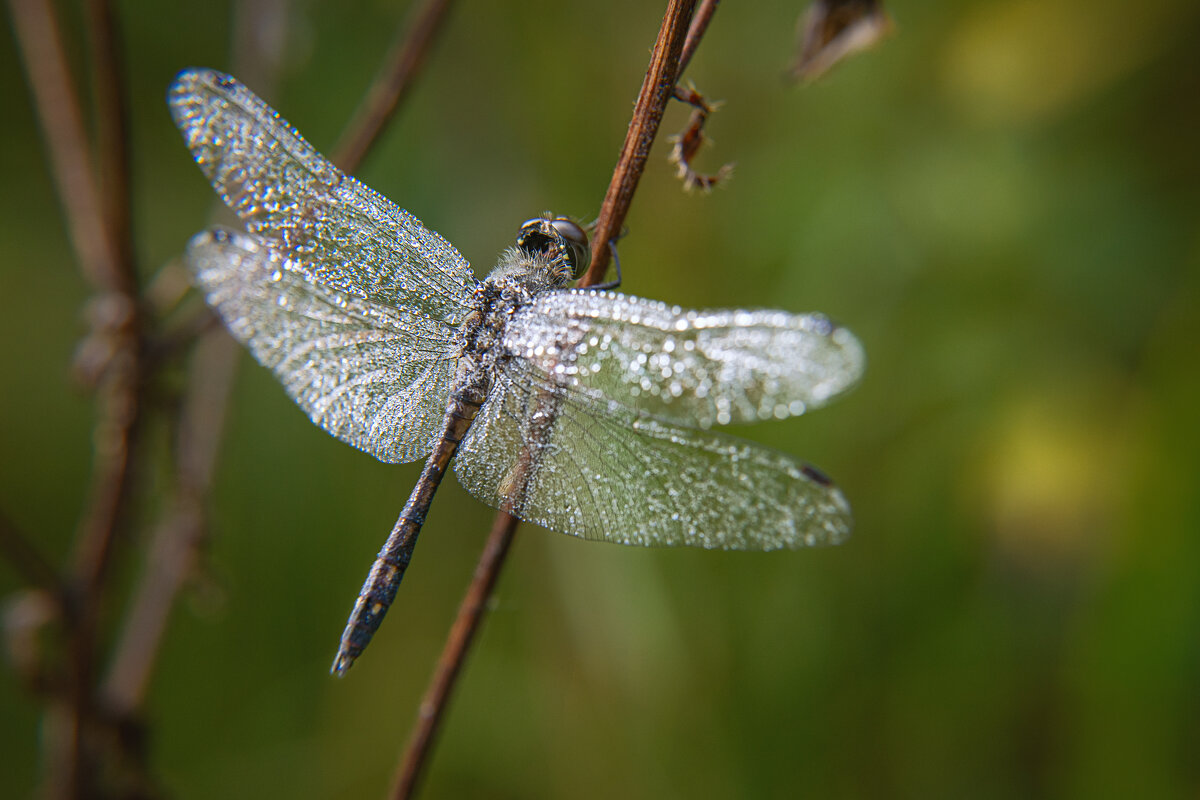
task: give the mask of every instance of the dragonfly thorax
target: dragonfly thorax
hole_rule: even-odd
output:
[[[469,395],[481,402],[490,387],[495,361],[504,350],[501,345],[507,324],[517,310],[531,301],[535,293],[543,288],[549,288],[544,279],[547,272],[502,259],[496,269],[483,281],[477,284],[473,293],[473,310],[464,318],[458,331],[459,359],[454,380],[455,391]]]

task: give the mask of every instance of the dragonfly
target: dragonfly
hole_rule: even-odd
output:
[[[763,310],[690,310],[606,290],[570,287],[588,265],[587,235],[570,219],[548,215],[527,221],[488,277],[479,280],[456,248],[405,211],[331,164],[275,111],[237,80],[212,69],[189,69],[178,74],[168,93],[169,108],[195,161],[245,230],[215,228],[192,237],[184,256],[197,286],[231,332],[277,379],[317,426],[388,464],[426,459],[419,479],[368,574],[345,628],[331,672],[342,676],[365,649],[393,601],[434,495],[452,460],[459,481],[475,498],[528,522],[585,539],[637,545],[760,551],[840,543],[852,530],[851,510],[843,494],[821,470],[775,450],[709,429],[717,425],[791,417],[823,405],[858,382],[864,366],[864,350],[851,332],[822,315]]]

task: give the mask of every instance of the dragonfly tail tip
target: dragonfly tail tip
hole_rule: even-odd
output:
[[[347,672],[354,662],[354,657],[348,653],[340,651],[336,657],[331,667],[330,674],[341,679]]]

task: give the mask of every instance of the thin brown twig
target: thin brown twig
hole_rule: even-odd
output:
[[[97,144],[96,151],[99,172],[101,205],[120,274],[122,290],[129,294],[134,291],[135,274],[133,269],[130,180],[130,165],[127,98],[125,93],[123,67],[119,55],[121,47],[115,16],[109,0],[88,0],[85,5],[91,67],[89,71],[95,103]]]
[[[125,101],[114,14],[107,0],[90,0],[87,5],[90,52],[90,73],[95,87],[99,170],[102,177],[99,212],[115,259],[114,283],[99,301],[116,312],[102,317],[101,329],[91,335],[112,339],[112,359],[106,371],[109,380],[101,391],[92,495],[80,531],[75,553],[77,578],[86,620],[92,619],[91,609],[98,608],[114,545],[131,488],[143,411],[142,385],[145,377],[144,348],[144,322],[132,246],[128,142]]]
[[[413,797],[436,736],[443,713],[480,623],[504,561],[514,537],[518,519],[500,511],[496,516],[467,591],[461,603],[432,677],[421,702],[410,740],[396,774],[391,797],[396,799]]]
[[[75,573],[83,597],[97,598],[109,570],[115,536],[120,527],[131,488],[141,424],[142,399],[140,393],[139,346],[131,342],[115,354],[113,376],[101,389],[95,437],[95,453],[91,487],[77,538],[75,557]]]
[[[176,458],[177,484],[167,512],[156,528],[146,565],[127,615],[104,683],[103,696],[106,709],[117,719],[131,720],[142,706],[174,602],[198,558],[207,529],[204,505],[215,469],[238,350],[236,342],[222,330],[214,330],[197,341],[177,428]]]
[[[114,289],[121,284],[119,261],[105,224],[100,198],[89,161],[87,138],[77,96],[72,87],[57,22],[48,0],[9,0],[15,36],[21,51],[58,194],[77,259],[86,277],[96,289]]]
[[[107,0],[91,0],[86,4],[89,39],[89,73],[93,80],[98,147],[95,161],[100,165],[99,210],[114,260],[112,283],[98,301],[113,310],[92,335],[111,339],[112,357],[99,393],[91,492],[77,536],[70,589],[77,605],[74,623],[69,629],[73,659],[71,674],[74,736],[84,735],[84,751],[75,751],[72,770],[88,782],[92,781],[90,761],[97,757],[99,732],[91,729],[97,718],[94,687],[97,671],[98,621],[108,575],[134,483],[145,407],[143,393],[145,373],[143,316],[141,312],[138,281],[132,253],[128,142],[126,109],[114,14]]]
[[[115,557],[116,545],[127,522],[127,513],[135,482],[145,420],[144,376],[145,372],[144,347],[136,296],[121,294],[107,296],[106,301],[119,298],[125,311],[119,327],[109,332],[114,341],[111,361],[98,393],[91,484],[76,538],[72,574],[68,588],[74,607],[74,625],[68,625],[73,716],[67,728],[73,736],[85,736],[86,751],[76,753],[84,795],[91,791],[98,774],[96,761],[99,742],[94,687],[98,649],[98,628],[103,599]]]
[[[355,172],[378,137],[382,132],[413,84],[444,21],[451,5],[451,0],[429,0],[411,16],[412,22],[404,33],[398,36],[386,59],[384,67],[379,72],[334,150],[332,161],[347,173]]]
[[[111,327],[100,335],[110,335],[115,342],[110,384],[102,394],[92,498],[81,527],[78,564],[84,592],[90,601],[105,572],[109,547],[127,495],[130,463],[129,453],[135,438],[138,406],[140,332],[134,268],[116,241],[128,241],[128,230],[116,234],[114,224],[128,222],[127,158],[119,70],[114,48],[112,16],[106,5],[98,0],[90,7],[90,19],[99,29],[93,36],[95,54],[92,67],[98,89],[97,104],[111,177],[111,209],[107,209],[94,177],[79,103],[68,72],[60,34],[51,6],[42,0],[12,0],[11,8],[56,181],[81,268],[100,295],[100,301],[118,311],[105,316]]]
[[[78,96],[72,84],[53,7],[45,0],[10,0],[10,6],[51,166],[80,269],[98,294],[93,302],[111,311],[99,317],[109,323],[92,335],[110,339],[112,356],[99,394],[91,488],[77,536],[74,570],[61,595],[70,601],[63,618],[67,631],[66,679],[62,696],[51,701],[47,716],[47,790],[54,794],[81,796],[93,788],[96,748],[93,739],[95,716],[92,685],[96,645],[96,624],[113,545],[129,498],[141,422],[142,342],[135,271],[129,254],[127,229],[115,234],[115,226],[127,227],[129,216],[124,137],[123,112],[111,13],[99,1],[91,8],[89,20],[95,25],[90,71],[97,74],[97,112],[102,121],[109,195],[98,188]]]
[[[646,76],[636,101],[634,111],[613,177],[601,206],[592,239],[592,263],[580,285],[585,286],[600,283],[610,259],[609,244],[620,232],[668,101],[673,94],[679,75],[679,62],[685,36],[684,28],[690,21],[695,4],[694,0],[671,0],[656,42]]]
[[[695,153],[706,140],[703,131],[704,123],[717,106],[706,103],[700,94],[693,89],[684,89],[678,82],[690,61],[719,4],[719,0],[702,0],[693,18],[681,57],[674,97],[694,107],[687,126],[681,133],[671,137],[674,145],[668,159],[677,165],[677,177],[683,180],[685,190],[698,188],[706,192],[727,177],[732,172],[732,165],[726,164],[714,175],[705,175],[692,170],[691,161]]]
[[[592,246],[593,266],[580,282],[581,287],[597,283],[604,274],[604,267],[596,268],[597,254],[603,254],[607,264],[608,243],[621,228],[665,108],[680,72],[679,60],[688,26],[695,4],[694,0],[670,0],[661,26],[621,153],[597,220]],[[416,790],[454,686],[469,651],[514,536],[518,520],[502,510],[497,515],[470,584],[462,601],[423,699],[396,777],[391,797],[397,800],[411,797]]]
[[[720,0],[701,0],[691,20],[687,36],[680,55],[677,73],[675,78],[676,83],[686,70],[718,7]]]

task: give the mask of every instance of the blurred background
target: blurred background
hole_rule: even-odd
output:
[[[687,108],[671,107],[620,242],[625,292],[689,306],[773,307],[829,313],[860,336],[870,363],[860,388],[816,414],[735,431],[817,464],[839,483],[855,509],[856,534],[840,548],[761,555],[617,548],[522,526],[426,777],[424,797],[1196,797],[1200,792],[1200,370],[1200,190],[1200,7],[1185,0],[964,0],[890,4],[895,34],[808,88],[785,82],[800,4],[722,4],[685,77],[722,106],[696,168],[737,162],[733,179],[709,195],[682,192],[667,159],[666,135],[685,126]],[[381,797],[493,514],[447,480],[386,625],[345,681],[327,675],[340,630],[369,563],[407,496],[420,465],[384,466],[314,428],[266,371],[241,354],[217,467],[205,557],[173,617],[147,699],[147,744],[154,779],[176,797]],[[544,210],[594,218],[615,161],[661,16],[661,3],[463,3],[454,10],[409,100],[357,175],[453,242],[482,275],[523,220]],[[0,50],[0,167],[0,511],[56,565],[68,560],[91,469],[94,403],[70,376],[89,291],[74,261],[10,26]],[[152,9],[119,8],[131,110],[137,260],[147,280],[179,255],[188,237],[210,223],[214,197],[169,119],[163,96],[175,72],[189,65],[232,70],[233,9],[225,4],[157,5]],[[278,80],[252,87],[328,154],[409,10],[405,4],[299,2],[258,46],[278,55]],[[0,675],[0,796],[26,797],[38,786],[43,707],[7,667]],[[145,538],[159,508],[171,433],[158,423],[147,432],[151,468],[141,475],[135,532]],[[126,544],[100,630],[113,636],[142,567],[141,540]],[[83,65],[83,20],[74,5],[59,9],[74,68]],[[11,598],[24,585],[9,564],[0,562],[0,592]]]

